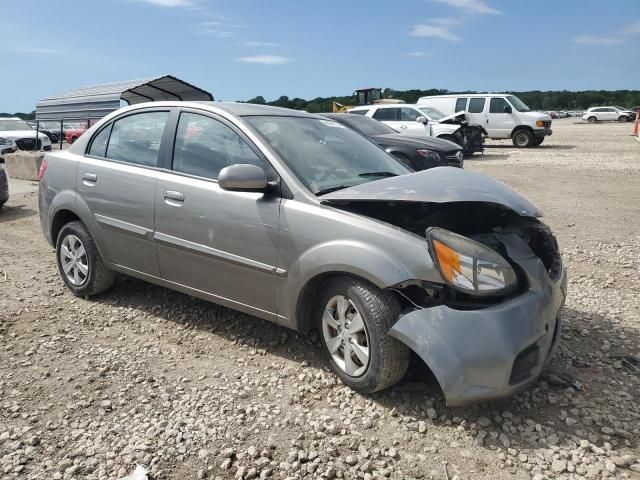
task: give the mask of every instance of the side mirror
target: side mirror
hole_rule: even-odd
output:
[[[266,192],[269,187],[267,175],[263,168],[252,164],[236,164],[223,168],[218,175],[218,185],[224,190],[242,192]]]
[[[504,113],[511,114],[512,112],[512,107],[507,105],[507,106],[504,107]]]
[[[426,124],[427,123],[427,119],[424,117],[422,116],[418,116],[415,121],[422,124]]]

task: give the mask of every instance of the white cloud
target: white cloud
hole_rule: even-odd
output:
[[[460,41],[462,38],[454,34],[448,28],[444,26],[425,24],[421,24],[417,25],[414,25],[410,31],[409,35],[415,37],[429,37],[438,38],[449,41]]]
[[[136,1],[147,3],[155,6],[164,7],[189,7],[194,6],[195,2],[192,0],[138,0]]]
[[[624,29],[624,33],[633,35],[634,34],[640,34],[640,21],[638,21],[634,23],[629,25]]]
[[[236,33],[229,31],[216,28],[205,28],[198,31],[197,33],[201,35],[214,36],[218,38],[227,38],[234,37]]]
[[[623,39],[615,37],[606,36],[586,35],[580,35],[573,38],[574,43],[589,45],[593,45],[610,46],[617,45],[623,43]]]
[[[481,0],[432,0],[437,2],[442,3],[469,13],[488,14],[502,14],[501,11],[489,6],[485,1]]]
[[[238,62],[259,64],[268,65],[280,65],[288,63],[292,60],[284,56],[268,55],[258,55],[256,56],[252,56],[242,57],[237,59]]]
[[[51,55],[58,55],[66,53],[64,50],[48,48],[39,48],[36,47],[32,48],[19,48],[14,51],[20,53],[28,54]]]
[[[433,18],[429,19],[428,23],[430,24],[442,26],[447,27],[451,27],[456,26],[461,24],[462,22],[459,18],[445,17],[443,18]]]
[[[246,43],[245,41],[245,45],[251,47],[277,47],[281,44],[270,42],[251,41],[247,41]]]
[[[404,54],[404,56],[411,57],[419,58],[429,56],[433,55],[432,54],[422,51],[411,51],[413,52],[408,52]]]

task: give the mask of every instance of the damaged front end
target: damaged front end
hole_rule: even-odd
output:
[[[412,349],[434,373],[450,405],[460,405],[509,396],[525,388],[538,378],[552,358],[560,337],[559,313],[566,295],[566,274],[556,240],[548,227],[536,218],[539,212],[522,197],[505,195],[501,203],[494,198],[487,202],[489,191],[476,184],[475,191],[448,193],[452,201],[446,201],[444,192],[440,198],[397,188],[390,181],[388,190],[383,187],[376,200],[364,191],[350,193],[352,198],[333,199],[329,201],[334,207],[385,222],[424,238],[428,244],[432,262],[442,278],[441,282],[410,279],[389,287],[401,301],[404,311],[388,333]]]
[[[489,134],[480,124],[471,124],[468,120],[464,112],[458,112],[439,120],[439,123],[448,124],[460,125],[460,127],[453,135],[456,141],[463,149],[463,155],[471,155],[474,153],[482,153],[484,150],[485,139]]]

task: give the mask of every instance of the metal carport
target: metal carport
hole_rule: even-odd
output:
[[[120,102],[124,101],[131,105],[144,102],[169,100],[190,101],[213,101],[213,95],[206,91],[170,75],[159,76],[85,87],[47,98],[38,102],[36,108],[36,121],[86,121],[88,126],[121,106]]]

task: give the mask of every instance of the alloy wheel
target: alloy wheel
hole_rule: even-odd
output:
[[[89,273],[89,263],[86,251],[80,239],[74,235],[67,235],[63,240],[61,244],[59,253],[62,269],[68,281],[73,285],[78,287],[84,284],[87,280]]]
[[[324,341],[331,356],[336,365],[350,377],[359,377],[365,374],[369,365],[370,355],[370,344],[367,329],[362,316],[352,301],[345,296],[337,295],[330,299],[324,309],[322,317],[322,328]]]

